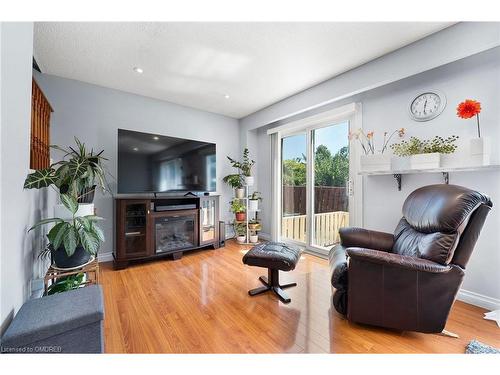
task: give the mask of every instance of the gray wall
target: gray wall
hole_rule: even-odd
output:
[[[215,143],[217,148],[217,190],[221,195],[221,219],[230,220],[227,202],[229,202],[232,192],[228,187],[222,184],[221,178],[232,171],[224,155],[238,156],[239,150],[239,129],[237,120],[227,117],[166,102],[50,75],[36,74],[35,78],[40,85],[54,109],[51,124],[51,144],[72,145],[74,136],[95,149],[105,149],[104,156],[109,159],[107,164],[112,175],[117,176],[117,129],[135,130],[143,132],[191,139]],[[113,201],[111,197],[97,195],[95,202],[98,214],[107,220],[102,224],[107,239],[100,251],[101,255],[112,252],[114,235],[113,226]],[[112,189],[116,193],[116,182],[111,180]],[[54,153],[54,160],[59,157]]]
[[[0,229],[1,245],[1,289],[1,331],[5,330],[12,317],[31,293],[30,280],[41,276],[44,270],[37,258],[38,251],[43,247],[45,232],[27,233],[28,228],[42,217],[46,217],[48,204],[53,197],[46,192],[27,190],[23,190],[24,179],[29,172],[29,156],[31,109],[31,79],[33,23],[1,23],[1,30],[1,137],[1,197],[0,201],[1,213]]]
[[[409,136],[414,135],[420,137],[446,136],[454,134],[460,136],[459,151],[467,153],[469,139],[477,136],[474,120],[463,120],[456,117],[456,107],[459,102],[467,98],[478,99],[482,104],[481,122],[482,134],[491,138],[496,144],[500,138],[500,72],[500,46],[487,51],[399,81],[337,102],[294,117],[286,121],[275,122],[274,126],[349,103],[356,102],[362,103],[363,128],[367,131],[373,130],[379,136],[385,131],[405,127]],[[392,233],[401,215],[402,203],[409,193],[420,186],[444,182],[440,174],[403,175],[403,186],[401,191],[397,190],[394,179],[390,176],[377,176],[363,177],[363,226]],[[493,209],[480,236],[476,249],[469,263],[463,289],[491,298],[500,299],[500,253],[497,248],[500,241],[500,210]],[[447,97],[448,103],[443,113],[437,118],[429,122],[419,123],[410,120],[407,110],[411,97],[423,89],[437,89],[443,91]],[[450,173],[450,183],[462,185],[481,191],[491,196],[494,203],[500,202],[500,170],[483,172]],[[270,141],[266,132],[267,126],[251,132],[250,140],[255,139],[259,158],[257,162],[258,176],[258,190],[262,191],[264,202],[272,200],[270,186],[266,183],[271,177],[269,158],[270,152]],[[270,211],[262,210],[263,232],[270,232]],[[494,160],[499,161],[499,149],[495,146]]]

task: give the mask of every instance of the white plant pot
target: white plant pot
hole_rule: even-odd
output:
[[[94,203],[79,203],[78,209],[74,217],[79,217],[89,215],[94,215]],[[72,219],[72,215],[70,211],[62,204],[58,204],[54,206],[54,217],[60,218],[66,220]]]
[[[244,176],[244,181],[245,185],[249,186],[253,186],[254,184],[254,177],[252,176]]]
[[[491,140],[487,137],[483,137],[481,138],[474,138],[470,140],[470,154],[471,158],[470,163],[474,165],[490,165],[491,149]]]
[[[428,153],[424,154],[418,154],[410,156],[410,169],[414,170],[431,169],[435,169],[440,167],[441,155],[440,153]]]
[[[249,238],[251,243],[257,243],[258,241],[258,235],[250,235]]]
[[[249,205],[248,210],[251,211],[258,211],[258,200],[250,199],[249,201]]]
[[[406,170],[410,169],[410,157],[406,157],[395,156],[391,157],[391,171],[395,171]]]
[[[383,171],[387,171],[391,169],[391,159],[390,155],[378,154],[372,155],[361,155],[360,160],[360,166],[362,172]]]
[[[239,188],[235,189],[235,197],[238,198],[244,198],[245,196],[245,189],[243,188]]]
[[[244,243],[246,239],[246,236],[237,236],[237,242],[242,243]]]

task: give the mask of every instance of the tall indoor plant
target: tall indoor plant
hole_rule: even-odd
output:
[[[47,235],[48,241],[48,248],[52,255],[52,260],[58,267],[65,268],[77,267],[89,261],[90,257],[96,254],[104,238],[102,230],[97,226],[96,222],[103,219],[94,215],[79,215],[78,211],[82,203],[89,195],[93,195],[97,184],[104,192],[108,191],[104,168],[101,162],[106,159],[102,157],[103,151],[95,154],[92,149],[89,153],[84,144],[75,138],[76,146],[65,149],[59,146],[50,146],[65,153],[62,159],[45,169],[38,170],[28,175],[24,184],[24,189],[33,189],[52,188],[58,193],[60,201],[69,214],[62,217],[55,217],[42,220],[33,226],[30,230],[48,224],[55,224],[49,231]]]

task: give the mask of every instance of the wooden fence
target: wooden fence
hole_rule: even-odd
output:
[[[340,241],[338,230],[341,228],[349,225],[349,213],[344,211],[323,213],[314,215],[314,239],[313,244],[323,247],[332,246]],[[299,215],[295,216],[288,216],[282,217],[282,237],[302,242],[306,242],[306,230],[307,226],[306,219],[306,215]]]
[[[329,213],[337,211],[348,211],[348,199],[345,187],[337,187],[315,186],[314,197],[314,213]],[[283,186],[282,198],[283,200],[283,212],[285,216],[290,215],[306,215],[306,186]]]

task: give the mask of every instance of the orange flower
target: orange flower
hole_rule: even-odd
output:
[[[458,105],[457,108],[457,116],[464,119],[468,119],[474,117],[472,116],[478,115],[481,111],[481,103],[477,101],[469,99],[468,99]]]
[[[398,130],[398,133],[399,137],[404,137],[405,133],[405,128],[402,128]]]
[[[374,132],[372,131],[370,132],[368,132],[366,137],[369,139],[372,139],[374,134]]]

